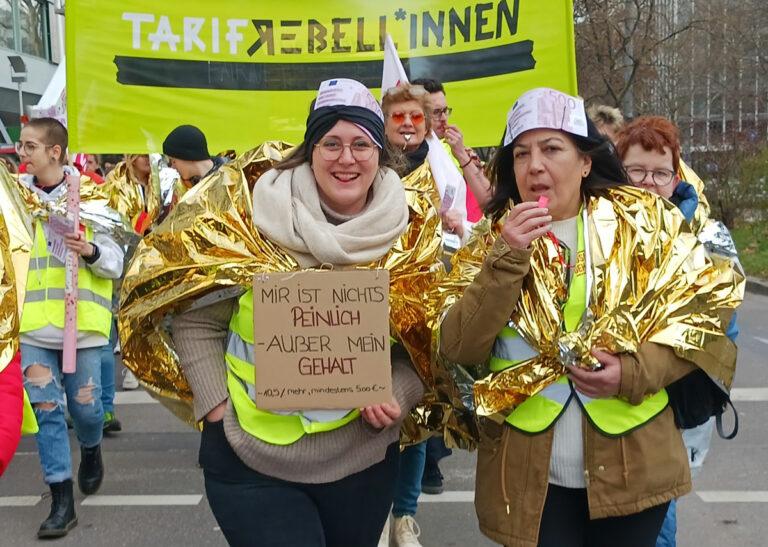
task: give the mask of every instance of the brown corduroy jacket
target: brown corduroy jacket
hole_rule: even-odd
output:
[[[594,519],[632,514],[684,495],[692,489],[687,457],[681,435],[675,424],[672,410],[668,407],[650,422],[624,436],[615,438],[603,436],[583,418],[584,459],[590,517]],[[507,546],[533,546],[537,544],[540,522],[548,487],[549,467],[553,438],[553,428],[539,435],[528,435],[483,418],[478,454],[475,503],[481,531],[491,539]],[[523,280],[529,271],[530,251],[511,249],[500,236],[485,260],[480,273],[442,321],[441,351],[448,360],[465,365],[473,365],[487,361],[497,335],[509,319],[519,297]],[[619,396],[634,404],[640,404],[646,395],[653,394],[695,369],[694,364],[675,355],[671,348],[651,343],[643,343],[636,354],[620,354],[622,366]]]

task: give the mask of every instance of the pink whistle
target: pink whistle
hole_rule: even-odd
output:
[[[539,208],[547,208],[549,200],[548,196],[542,195],[538,198],[537,204]]]

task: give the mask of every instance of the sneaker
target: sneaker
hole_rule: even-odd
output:
[[[391,519],[391,515],[388,515],[386,522],[385,522],[383,530],[378,543],[378,547],[390,547],[390,537]]]
[[[122,388],[125,390],[134,390],[139,387],[139,383],[137,379],[133,373],[127,369],[123,369],[123,375],[124,377],[122,383]]]
[[[421,483],[421,489],[423,493],[433,495],[441,494],[444,490],[443,478],[444,478],[437,465],[432,465],[426,464]]]
[[[103,430],[104,433],[109,433],[118,432],[122,430],[121,423],[116,417],[113,411],[108,411],[104,413]]]
[[[393,545],[396,547],[423,547],[418,538],[420,535],[420,528],[412,516],[406,515],[402,517],[395,517],[393,524]]]

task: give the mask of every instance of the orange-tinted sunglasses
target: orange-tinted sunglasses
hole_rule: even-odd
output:
[[[390,114],[391,119],[398,125],[402,125],[405,121],[408,116],[414,125],[419,125],[425,122],[425,115],[421,112],[417,112],[407,113],[398,111]]]

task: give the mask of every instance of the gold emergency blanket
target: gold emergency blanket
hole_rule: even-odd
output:
[[[18,350],[19,336],[19,317],[17,305],[16,284],[10,249],[10,236],[3,216],[0,216],[0,373],[8,365]],[[0,164],[0,171],[5,171],[5,167]]]
[[[138,248],[123,283],[119,321],[123,361],[150,391],[180,417],[192,423],[190,402],[192,396],[165,326],[166,315],[186,309],[201,297],[216,299],[216,293],[230,296],[242,293],[251,286],[254,274],[297,270],[298,265],[288,253],[261,235],[253,225],[251,190],[259,177],[287,154],[291,146],[278,142],[268,142],[224,165],[189,191],[161,225],[145,238]],[[429,311],[422,296],[443,277],[439,199],[429,166],[425,164],[403,180],[411,216],[406,230],[387,255],[364,268],[387,268],[390,273],[390,322],[392,334],[405,345],[423,379],[431,385],[431,332],[426,319]]]
[[[117,164],[113,170],[109,172],[104,183],[110,198],[110,206],[122,214],[130,221],[135,230],[141,214],[145,212],[153,222],[160,215],[161,205],[159,193],[159,187],[156,192],[154,181],[150,177],[150,184],[144,193],[140,187],[140,183],[132,180],[127,164],[123,161]]]
[[[0,166],[0,208],[8,235],[8,244],[15,275],[16,291],[18,310],[21,310],[24,299],[30,253],[33,245],[33,237],[32,226],[26,206],[19,192],[16,175],[10,174],[4,166]]]
[[[735,346],[724,337],[720,313],[735,308],[743,299],[745,279],[731,258],[711,255],[674,205],[646,191],[631,187],[619,187],[605,191],[602,197],[589,198],[587,203],[592,283],[589,308],[578,331],[570,334],[563,331],[562,304],[567,297],[564,271],[558,259],[558,250],[549,238],[540,238],[532,244],[531,271],[526,277],[511,322],[538,356],[496,374],[490,374],[486,365],[478,363],[482,378],[473,382],[465,368],[446,362],[439,367],[453,382],[438,382],[441,398],[452,401],[465,416],[470,411],[501,420],[517,405],[538,392],[564,374],[563,361],[573,360],[577,364],[588,368],[597,364],[589,352],[592,347],[602,347],[613,353],[636,351],[642,342],[648,341],[669,346],[680,356],[695,363],[726,389],[731,387],[735,366]],[[469,245],[455,254],[452,272],[430,298],[438,300],[441,308],[447,310],[477,274],[501,226],[491,227],[487,221],[476,233]]]
[[[39,195],[22,183],[18,178],[30,175],[12,175],[0,166],[0,207],[9,235],[11,256],[13,263],[17,289],[18,311],[23,309],[30,255],[34,239],[34,224],[37,219],[46,220],[49,214],[67,215],[67,202],[66,191],[56,201],[44,203]],[[125,218],[109,206],[110,196],[106,186],[97,184],[87,177],[82,175],[80,183],[80,223],[90,227],[96,232],[108,234],[119,244],[128,245],[135,241],[135,236]]]
[[[144,188],[132,175],[126,161],[119,162],[107,176],[104,184],[106,193],[109,198],[109,206],[128,219],[135,232],[142,234],[146,231],[152,229],[164,219],[169,209],[183,197],[187,190],[176,171],[166,166],[160,154],[149,154],[150,170],[149,183]]]

